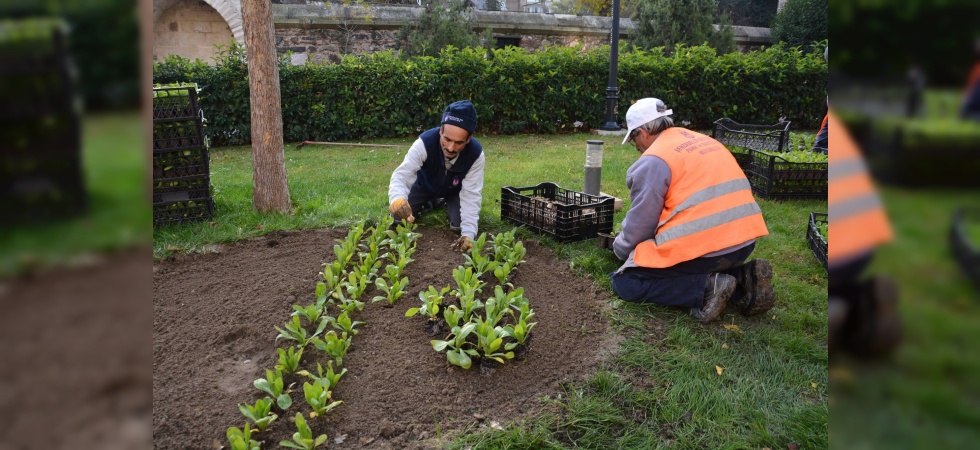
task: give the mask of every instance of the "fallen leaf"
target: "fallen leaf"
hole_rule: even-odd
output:
[[[490,422],[490,426],[493,430],[494,429],[502,431],[503,429],[503,427],[496,421],[492,421]]]
[[[787,445],[787,450],[798,450],[799,448],[798,444],[794,443],[791,443]]]
[[[811,382],[811,386],[812,388],[816,388],[818,387],[817,383],[813,382]]]
[[[772,318],[774,321],[776,319],[776,315],[773,315]]]
[[[310,419],[313,419],[317,417],[317,413],[315,412],[310,412],[309,415]]]
[[[724,349],[728,349],[729,347],[727,343],[723,343],[722,348]]]
[[[727,330],[734,332],[738,334],[743,334],[742,330],[740,330],[739,326],[734,324],[724,324],[723,327]]]
[[[347,434],[342,434],[338,436],[337,435],[334,439],[334,442],[337,444],[341,444],[346,440],[347,436]]]
[[[264,228],[262,226],[260,223],[258,226],[257,224],[255,228],[260,230]]]
[[[723,370],[724,370],[721,366],[717,366],[717,364],[715,368],[718,376],[722,376]]]

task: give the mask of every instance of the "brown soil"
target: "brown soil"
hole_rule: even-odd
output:
[[[137,449],[150,447],[151,382],[149,337],[147,333],[152,318],[148,306],[150,249],[142,247],[104,255],[89,255],[84,267],[51,269],[16,280],[0,280],[0,424],[0,449]]]
[[[570,272],[568,266],[534,241],[526,241],[526,262],[512,275],[512,283],[524,288],[539,322],[525,362],[511,362],[482,377],[475,366],[469,372],[449,365],[444,355],[432,350],[422,317],[404,318],[405,310],[420,303],[416,294],[430,285],[439,287],[452,285],[452,269],[465,262],[462,256],[448,249],[457,236],[445,229],[419,229],[423,234],[413,261],[405,270],[411,282],[404,297],[391,309],[369,303],[354,319],[365,322],[344,361],[348,371],[332,395],[345,402],[322,419],[309,420],[315,434],[328,433],[330,448],[430,448],[443,446],[448,434],[523,418],[544,408],[541,397],[558,395],[564,383],[581,381],[615,348],[603,311],[609,303],[609,294]],[[162,262],[154,266],[153,385],[153,444],[158,449],[217,448],[226,443],[224,435],[229,426],[241,427],[245,422],[236,405],[262,397],[251,383],[276,363],[275,326],[287,321],[292,304],[312,304],[316,277],[324,261],[332,260],[334,240],[346,236],[346,229],[273,234],[220,248],[217,253],[186,256]],[[309,414],[299,382],[293,394],[294,405],[259,438],[267,441],[263,448],[272,448],[296,430],[290,419],[299,411]],[[329,359],[311,345],[301,365],[314,368],[317,362]],[[494,281],[484,289],[483,296],[492,295]],[[365,294],[365,300],[378,294],[372,289]]]

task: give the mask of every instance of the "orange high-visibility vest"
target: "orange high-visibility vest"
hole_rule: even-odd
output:
[[[681,128],[674,127],[663,131],[641,157],[656,156],[664,160],[671,170],[671,178],[655,238],[637,244],[633,261],[640,267],[665,268],[766,235],[768,232],[759,207],[752,195],[751,186],[732,155],[721,143],[708,136]]]
[[[967,94],[975,88],[980,88],[980,62],[976,62],[973,67],[968,78],[965,90]]]
[[[829,116],[830,145],[829,149],[828,236],[828,263],[832,265],[869,251],[892,238],[892,232],[880,200],[855,142],[838,118],[830,111]]]

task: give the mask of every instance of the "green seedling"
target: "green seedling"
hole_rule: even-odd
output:
[[[314,337],[322,333],[326,326],[326,322],[322,320],[318,322],[316,331],[309,335],[301,323],[301,318],[297,315],[293,315],[291,321],[284,323],[284,328],[274,327],[279,333],[276,338],[276,342],[281,338],[294,341],[302,348],[308,344],[310,338]]]
[[[466,263],[465,265],[473,269],[478,279],[483,273],[492,272],[497,267],[498,262],[493,259],[483,255],[483,249],[486,244],[486,233],[481,233],[478,239],[473,242],[473,246],[469,253],[465,254]]]
[[[276,399],[277,406],[282,410],[288,409],[292,405],[292,400],[288,393],[284,393],[284,382],[281,370],[278,369],[274,372],[266,368],[266,377],[257,379],[252,383],[256,388],[270,395],[271,397]]]
[[[409,279],[406,277],[402,277],[400,281],[394,282],[390,287],[384,279],[380,279],[376,280],[376,288],[386,294],[383,296],[375,296],[371,302],[375,302],[387,300],[390,305],[394,305],[397,300],[404,295],[404,290],[409,283]],[[388,267],[393,267],[389,265]]]
[[[230,427],[225,434],[229,442],[230,450],[260,450],[260,446],[258,442],[251,439],[251,432],[250,425],[246,422],[242,430],[235,427]]]
[[[288,441],[284,440],[280,442],[280,446],[305,450],[311,450],[323,444],[327,439],[327,434],[322,434],[314,438],[312,432],[302,414],[298,412],[295,417],[295,423],[298,431],[292,435],[292,441]]]
[[[369,277],[359,271],[350,273],[346,285],[346,291],[349,297],[354,300],[359,300],[367,289]]]
[[[502,287],[498,285],[495,288],[495,296],[487,300],[484,308],[487,319],[492,321],[493,324],[497,324],[506,314],[514,315],[511,309],[513,299],[519,296],[523,293],[523,287],[509,293],[505,294]]]
[[[295,346],[291,346],[288,351],[281,348],[277,348],[278,356],[279,354],[278,362],[275,367],[275,369],[285,375],[293,374],[298,368],[301,357],[304,349],[301,347],[297,350]]]
[[[340,290],[333,292],[332,297],[338,301],[338,307],[344,312],[349,314],[364,309],[365,303],[360,301],[355,298],[349,298]]]
[[[438,292],[433,286],[429,286],[427,291],[423,291],[419,293],[419,297],[423,304],[423,307],[410,308],[405,314],[406,317],[412,317],[420,312],[427,316],[430,321],[438,320],[440,308],[444,296],[449,292],[450,288],[446,287]],[[449,326],[457,325],[454,323]]]
[[[497,279],[499,284],[502,285],[506,284],[511,273],[515,267],[514,267],[510,261],[503,261],[505,262],[498,263],[498,267],[493,270],[493,276]]]
[[[502,327],[496,326],[491,321],[478,318],[475,324],[474,333],[477,338],[476,351],[485,358],[489,358],[504,364],[505,359],[512,359],[514,356],[513,352],[500,352],[498,351],[503,344],[503,339],[506,335]]]
[[[345,278],[344,264],[340,261],[336,261],[332,263],[325,263],[323,266],[323,270],[320,274],[323,279],[322,283],[324,286],[323,290],[324,298],[326,293],[334,290],[342,283]],[[317,287],[318,291],[317,300],[320,300],[320,282]]]
[[[515,324],[503,327],[504,333],[511,338],[515,339],[516,343],[511,343],[506,346],[508,350],[513,349],[518,344],[524,345],[533,328],[537,322],[528,323],[523,317]]]
[[[500,263],[504,262],[506,260],[507,256],[514,244],[515,238],[515,231],[513,231],[496,234],[493,238],[494,254],[494,260]]]
[[[331,322],[332,326],[350,336],[356,335],[358,332],[355,328],[356,326],[365,324],[361,321],[353,321],[346,311],[338,315],[336,319],[332,319]]]
[[[324,304],[312,304],[305,307],[293,304],[292,306],[294,310],[291,316],[297,316],[305,318],[311,324],[319,324],[320,320],[323,316],[325,309]]]
[[[254,423],[258,431],[265,431],[269,424],[270,424],[278,418],[278,415],[271,413],[271,409],[273,401],[271,398],[266,397],[256,401],[255,405],[239,404],[238,407],[243,415]]]
[[[310,339],[315,347],[326,353],[334,359],[339,367],[343,365],[343,358],[350,346],[351,342],[351,338],[345,332],[342,336],[338,336],[335,331],[330,331],[325,334],[323,339],[317,338]]]
[[[307,402],[314,410],[310,414],[310,418],[321,417],[328,411],[338,406],[344,402],[338,401],[330,402],[332,393],[324,386],[318,383],[312,383],[306,382],[304,385],[304,395]]]
[[[458,328],[464,316],[464,312],[455,305],[448,305],[444,310],[443,316],[446,323],[450,328],[450,329],[454,329]]]
[[[469,369],[472,365],[472,361],[471,356],[477,356],[480,354],[474,349],[465,347],[473,345],[465,340],[474,330],[477,325],[471,321],[460,327],[454,327],[450,340],[445,341],[441,340],[432,340],[430,342],[436,352],[447,351],[447,360],[452,364],[460,367],[464,369]]]
[[[334,372],[333,361],[327,361],[327,369],[325,373],[323,367],[318,361],[317,366],[317,374],[315,375],[305,370],[298,371],[296,374],[310,378],[314,383],[322,385],[328,390],[333,390],[339,382],[341,377],[347,372],[347,369],[343,369],[339,372]]]

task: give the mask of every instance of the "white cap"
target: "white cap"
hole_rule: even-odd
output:
[[[673,114],[671,108],[661,112],[657,111],[657,103],[664,103],[657,98],[643,98],[631,105],[626,114],[627,132],[622,144],[626,144],[634,130],[640,126],[658,118]]]

